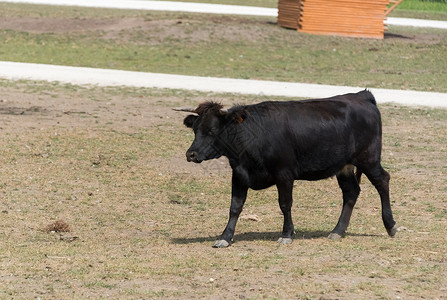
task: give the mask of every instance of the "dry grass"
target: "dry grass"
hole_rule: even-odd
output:
[[[211,244],[224,228],[228,215],[230,187],[230,170],[224,160],[195,165],[186,163],[184,153],[192,140],[192,133],[181,125],[184,114],[172,111],[171,107],[192,105],[207,99],[221,100],[225,104],[258,102],[267,98],[235,95],[219,95],[174,91],[88,88],[30,83],[13,84],[3,81],[0,88],[1,142],[2,149],[0,182],[1,240],[0,298],[30,299],[97,298],[261,298],[336,299],[381,298],[385,299],[442,298],[446,294],[447,246],[446,166],[447,156],[447,111],[386,105],[381,107],[384,121],[384,165],[392,176],[392,200],[395,217],[399,225],[405,227],[394,239],[388,238],[380,219],[380,203],[377,194],[366,179],[362,184],[362,192],[346,238],[336,242],[327,240],[326,235],[334,226],[340,212],[341,194],[334,180],[295,183],[293,215],[297,231],[294,243],[288,247],[275,244],[281,230],[282,220],[274,188],[257,192],[251,191],[243,214],[249,216],[238,223],[234,246],[227,249],[212,249]],[[55,220],[61,220],[70,225],[72,238],[64,238],[41,231],[42,224],[49,224]],[[250,221],[250,215],[258,215],[258,221]]]

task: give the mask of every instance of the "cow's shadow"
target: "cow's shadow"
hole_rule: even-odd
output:
[[[234,242],[249,241],[277,241],[281,234],[280,232],[246,232],[244,233],[236,234],[234,238]],[[297,230],[294,236],[294,240],[304,240],[321,238],[325,238],[329,235],[329,231],[315,231]],[[206,237],[182,238],[172,238],[173,243],[178,244],[187,244],[209,242],[213,242],[217,240],[220,236],[210,236]],[[347,233],[347,236],[374,236],[376,235],[361,234]]]

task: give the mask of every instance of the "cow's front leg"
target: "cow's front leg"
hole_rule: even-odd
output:
[[[284,244],[288,244],[292,243],[292,239],[294,232],[294,226],[292,221],[291,210],[292,205],[293,201],[292,193],[293,187],[293,180],[289,180],[277,184],[278,191],[279,197],[279,205],[282,212],[284,216],[284,221],[282,234],[277,243]]]
[[[233,238],[237,221],[242,210],[247,196],[248,188],[240,182],[233,173],[232,184],[232,194],[230,210],[228,223],[225,229],[220,237],[213,245],[214,248],[222,248],[230,246],[230,244]]]

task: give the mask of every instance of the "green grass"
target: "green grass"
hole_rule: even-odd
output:
[[[395,17],[418,18],[423,19],[442,20],[447,21],[447,2],[441,0],[437,1],[423,0],[405,0],[399,4],[396,9],[391,12],[390,17]]]
[[[427,19],[434,19],[447,20],[447,3],[443,0],[405,0],[400,3],[392,13],[391,16],[395,17],[399,16],[404,17],[411,17]],[[186,2],[211,3],[216,4],[223,4],[238,5],[251,6],[264,7],[277,8],[278,4],[278,0],[249,0],[245,1],[239,0],[175,0],[173,1]]]
[[[399,9],[406,10],[425,11],[442,12],[447,13],[447,1],[443,0],[404,0],[399,4],[397,8]]]

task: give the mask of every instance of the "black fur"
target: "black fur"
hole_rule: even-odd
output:
[[[371,92],[365,90],[358,93],[347,94],[324,99],[280,102],[265,102],[253,105],[236,106],[224,112],[220,104],[209,102],[201,104],[196,110],[198,116],[187,116],[184,122],[186,126],[194,128],[195,138],[186,154],[188,161],[198,162],[226,155],[233,170],[232,183],[232,198],[229,222],[220,239],[229,243],[233,237],[236,223],[245,201],[248,189],[263,189],[273,185],[277,186],[279,194],[279,203],[284,216],[282,238],[290,239],[294,231],[291,215],[293,180],[319,180],[336,175],[343,194],[343,209],[338,223],[331,233],[341,236],[346,231],[355,202],[360,191],[359,182],[361,174],[365,174],[377,189],[382,201],[382,218],[385,226],[389,233],[395,225],[391,211],[388,186],[389,175],[381,166],[382,133],[380,113]],[[357,178],[353,168],[348,166],[355,166],[357,170]]]

